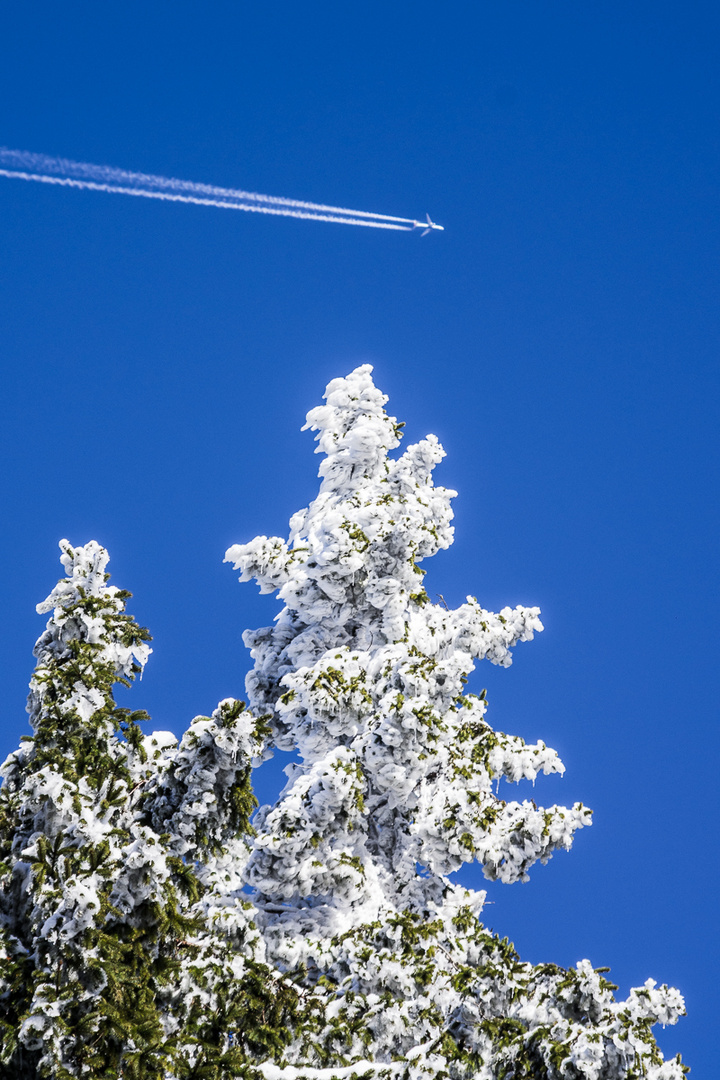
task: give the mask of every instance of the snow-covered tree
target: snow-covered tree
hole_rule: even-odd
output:
[[[143,737],[139,724],[147,716],[115,706],[113,684],[129,683],[147,662],[149,635],[123,610],[129,594],[107,585],[107,552],[94,542],[77,549],[62,541],[62,559],[67,575],[37,609],[52,615],[34,650],[38,660],[27,705],[34,734],[4,763],[0,807],[0,1075],[8,1080],[144,1078],[236,1076],[250,1054],[268,1058],[286,1042],[285,1018],[295,1010],[296,991],[275,978],[262,963],[263,948],[240,890],[254,799],[248,782],[252,759],[261,757],[264,728],[236,701],[224,700],[210,718],[197,717],[180,744],[166,731]]]
[[[108,585],[106,550],[60,543],[66,575],[38,610],[51,615],[39,642],[28,707],[33,733],[3,765],[0,816],[0,1080],[116,1080],[374,1080],[682,1080],[681,1059],[664,1062],[651,1033],[653,1023],[672,1023],[685,1011],[680,993],[650,981],[619,1002],[603,972],[584,960],[571,969],[525,963],[480,922],[485,893],[462,888],[450,878],[464,863],[477,861],[488,879],[526,880],[530,866],[569,846],[591,815],[583,805],[540,807],[531,799],[505,801],[496,790],[500,777],[515,783],[564,769],[554,750],[490,728],[485,697],[466,692],[467,677],[480,659],[508,667],[512,648],[542,629],[536,607],[488,612],[472,596],[455,611],[429,602],[420,562],[452,543],[451,491],[433,486],[432,473],[444,452],[432,435],[391,458],[401,433],[366,365],[328,385],[325,405],[311,411],[306,426],[318,432],[322,484],[316,501],[291,519],[289,540],[263,537],[231,548],[225,557],[266,592],[277,591],[283,607],[273,626],[244,634],[255,664],[247,679],[248,706],[228,698],[208,717],[196,717],[179,743],[169,732],[141,733],[145,714],[117,707],[112,686],[132,681],[147,660],[149,635],[124,611],[128,594]],[[276,750],[297,751],[277,804],[254,811],[250,772]]]
[[[451,491],[433,485],[432,472],[445,453],[432,435],[393,458],[403,427],[383,409],[388,399],[374,386],[368,365],[328,385],[324,405],[309,412],[306,427],[317,432],[321,485],[316,501],[291,519],[289,540],[263,537],[230,548],[225,557],[266,592],[276,591],[284,606],[273,626],[244,634],[255,663],[246,683],[251,709],[268,715],[274,746],[300,755],[275,806],[258,811],[253,849],[245,872],[270,960],[279,970],[299,972],[306,988],[322,988],[329,997],[323,1026],[311,1041],[296,1038],[286,1056],[309,1076],[309,1065],[330,1070],[323,1076],[527,1078],[681,1078],[680,1060],[664,1063],[649,1029],[657,1022],[673,1024],[684,1008],[680,993],[650,981],[617,1003],[602,972],[583,960],[573,969],[522,963],[507,940],[497,940],[479,921],[485,895],[454,885],[448,877],[465,862],[478,861],[487,879],[525,880],[533,863],[571,845],[574,832],[591,822],[584,806],[539,808],[532,799],[504,801],[492,789],[499,777],[514,782],[564,770],[555,750],[495,731],[487,723],[485,697],[464,692],[468,676],[479,659],[509,667],[512,647],[542,630],[537,607],[489,612],[473,597],[454,611],[430,602],[419,563],[452,543]]]

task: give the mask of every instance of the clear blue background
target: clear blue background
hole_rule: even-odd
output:
[[[547,631],[518,651],[511,671],[479,670],[476,683],[488,686],[494,726],[555,745],[568,765],[565,779],[540,780],[533,795],[544,802],[581,800],[595,809],[596,824],[525,886],[491,887],[487,921],[532,961],[609,963],[623,992],[651,976],[682,988],[690,1017],[660,1035],[661,1045],[710,1077],[717,1057],[717,694],[717,532],[719,21],[715,3],[377,3],[82,3],[5,5],[0,17],[0,144],[82,160],[416,218],[428,210],[447,230],[426,238],[0,181],[3,616],[2,749],[12,751],[25,728],[24,697],[41,620],[33,611],[58,577],[57,539],[98,540],[110,548],[114,582],[135,592],[131,610],[153,631],[155,654],[129,700],[151,712],[155,726],[177,731],[226,695],[242,695],[247,660],[239,634],[271,620],[277,607],[220,563],[226,546],[261,533],[285,535],[289,515],[314,495],[317,460],[300,426],[329,379],[368,361],[412,439],[435,431],[449,451],[440,479],[457,490],[457,544],[428,564],[428,588],[455,604],[472,592],[487,606],[539,603]],[[271,768],[258,785],[266,797],[279,787]]]

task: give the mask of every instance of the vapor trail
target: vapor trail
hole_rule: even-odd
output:
[[[249,192],[95,165],[0,147],[0,176],[76,188],[239,210],[367,227],[408,231],[426,227],[424,223],[410,219]]]
[[[160,191],[144,189],[140,187],[129,187],[76,179],[0,169],[0,176],[82,189],[130,195],[166,201],[180,202],[275,215],[370,227],[408,231],[414,227],[412,224],[405,225],[379,220],[360,219],[342,215],[324,214],[283,205],[276,206],[259,203],[255,204],[226,201],[219,199],[206,198],[169,191]]]

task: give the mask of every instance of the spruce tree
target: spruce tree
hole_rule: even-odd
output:
[[[94,541],[80,548],[61,541],[65,576],[38,610],[51,615],[34,651],[37,659],[28,705],[33,734],[4,762],[0,807],[0,1080],[361,1080],[682,1080],[681,1058],[663,1062],[651,1026],[675,1022],[685,1009],[678,991],[649,981],[619,1002],[603,968],[528,964],[480,922],[486,893],[460,887],[451,877],[465,863],[478,862],[488,880],[525,881],[533,864],[571,846],[575,832],[590,824],[590,810],[500,798],[498,780],[516,783],[565,770],[554,750],[491,728],[485,695],[467,692],[467,678],[481,659],[507,668],[513,648],[543,629],[537,607],[486,611],[473,596],[455,610],[430,602],[421,562],[452,542],[452,491],[433,485],[432,470],[445,455],[432,435],[394,456],[403,427],[384,411],[386,402],[365,365],[327,387],[326,404],[309,412],[307,427],[318,432],[322,484],[315,502],[291,519],[289,540],[262,537],[230,549],[225,558],[283,603],[274,625],[244,634],[255,664],[247,679],[248,704],[227,698],[208,716],[195,717],[179,742],[168,732],[143,733],[146,714],[117,707],[112,687],[133,682],[149,656],[149,635],[124,610],[129,594],[108,585],[107,552]],[[250,771],[277,750],[297,751],[277,803],[255,811]]]
[[[37,658],[28,704],[33,733],[4,764],[0,804],[0,946],[3,958],[0,991],[0,1076],[31,1080],[37,1077],[146,1080],[236,1077],[251,1054],[273,1058],[284,1044],[285,1016],[295,1008],[296,992],[275,979],[261,961],[262,947],[239,889],[254,805],[249,779],[252,758],[262,759],[264,727],[232,699],[221,703],[211,717],[197,717],[179,745],[170,733],[141,734],[146,715],[116,706],[112,686],[132,681],[147,661],[149,634],[124,611],[129,594],[107,584],[107,552],[95,542],[76,548],[61,541],[65,577],[37,610],[52,614],[34,650]]]
[[[542,629],[537,607],[489,612],[473,597],[453,611],[430,601],[420,562],[452,543],[451,491],[433,485],[432,472],[445,454],[432,434],[393,458],[403,426],[385,412],[386,397],[374,386],[368,365],[328,385],[324,405],[309,412],[306,427],[317,431],[321,484],[317,499],[291,519],[289,540],[264,536],[229,549],[225,557],[266,592],[277,591],[283,607],[273,626],[244,634],[255,662],[246,684],[252,710],[268,714],[274,746],[300,755],[276,804],[258,811],[253,849],[245,871],[269,956],[280,969],[300,972],[303,986],[328,994],[323,1026],[310,1038],[297,1037],[286,1055],[307,1076],[322,1068],[323,1076],[474,1077],[478,1080],[679,1079],[684,1071],[679,1059],[665,1063],[649,1030],[654,1023],[672,1023],[685,1011],[680,993],[650,981],[622,1001],[613,999],[614,986],[586,960],[571,969],[522,963],[510,943],[491,934],[479,920],[486,894],[460,887],[449,878],[463,863],[478,862],[488,880],[524,881],[532,864],[570,846],[575,832],[591,821],[583,805],[540,807],[530,798],[506,801],[493,788],[502,777],[513,783],[564,770],[557,754],[542,742],[529,745],[488,725],[485,696],[466,692],[467,677],[481,659],[507,668],[513,647]]]

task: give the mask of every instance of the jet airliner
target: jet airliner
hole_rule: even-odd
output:
[[[444,226],[434,223],[428,214],[426,214],[426,222],[416,221],[413,222],[413,230],[422,229],[424,230],[421,235],[424,236],[434,230],[444,231]]]

